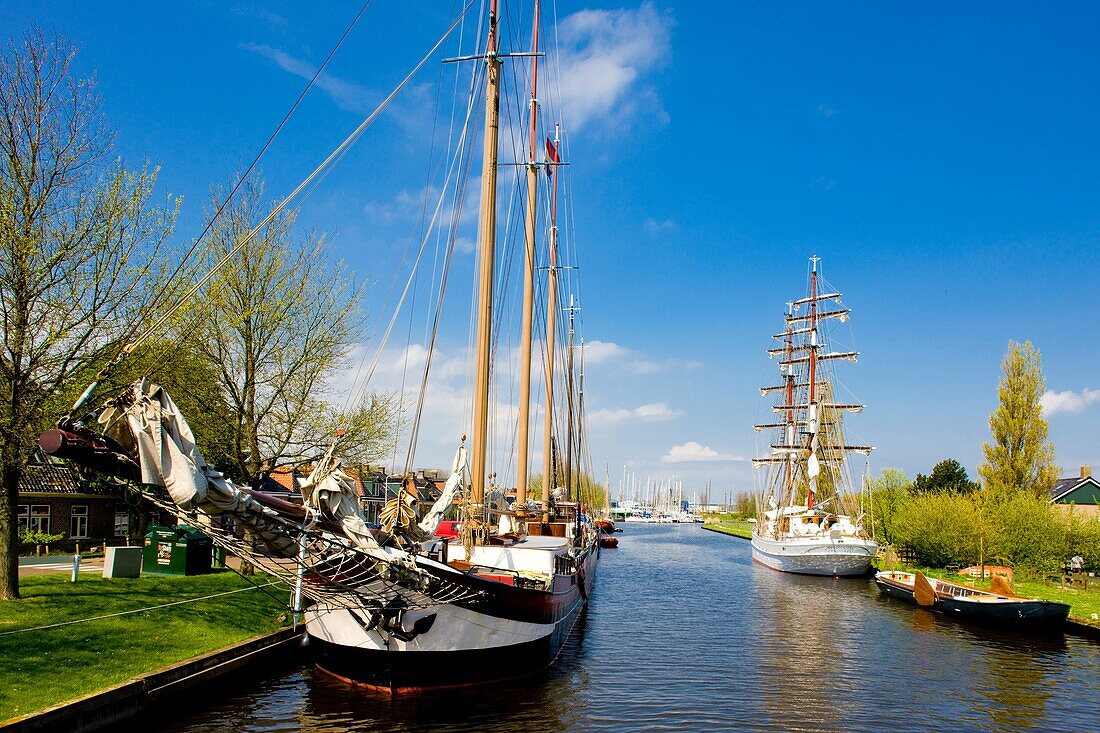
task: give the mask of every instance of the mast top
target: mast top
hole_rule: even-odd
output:
[[[811,256],[810,260],[812,264],[812,272],[817,273],[817,263],[822,260],[815,254]]]

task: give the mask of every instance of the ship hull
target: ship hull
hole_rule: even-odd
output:
[[[438,605],[406,612],[397,622],[402,630],[411,631],[419,620],[431,619],[430,628],[410,639],[402,640],[380,626],[368,628],[372,619],[368,610],[340,608],[307,613],[307,629],[319,669],[352,684],[398,695],[428,689],[463,686],[519,677],[545,668],[557,657],[586,602],[594,580],[598,550],[594,545],[581,560],[577,574],[555,576],[549,590],[522,588],[490,581],[475,581],[487,597],[477,602]]]
[[[787,538],[771,539],[754,535],[752,539],[753,560],[776,571],[808,575],[829,576],[860,576],[868,572],[878,547],[874,541],[856,537],[847,537],[836,539],[826,538]]]

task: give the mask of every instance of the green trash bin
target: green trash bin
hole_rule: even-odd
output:
[[[193,575],[211,572],[212,541],[198,529],[186,526],[171,527],[151,526],[144,540],[142,574]]]

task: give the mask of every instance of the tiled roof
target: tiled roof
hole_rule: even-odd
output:
[[[49,463],[28,465],[25,469],[19,484],[19,493],[26,493],[83,494],[102,494],[107,495],[116,492],[108,492],[97,490],[80,479],[79,475],[68,466]]]
[[[1065,478],[1055,481],[1050,491],[1050,498],[1053,499],[1072,489],[1076,484],[1082,481],[1082,479],[1078,477],[1072,477],[1070,478]]]

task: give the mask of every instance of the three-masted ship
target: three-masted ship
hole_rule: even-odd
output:
[[[863,528],[859,489],[853,490],[848,458],[853,453],[868,455],[873,447],[847,443],[841,416],[862,411],[864,405],[838,401],[831,366],[838,360],[856,361],[858,351],[831,351],[829,335],[832,324],[849,320],[850,310],[841,306],[840,292],[822,292],[817,256],[812,259],[808,296],[788,302],[784,331],[772,336],[780,345],[766,350],[771,358],[778,357],[780,383],[760,388],[763,397],[775,396],[771,411],[778,419],[753,426],[757,432],[770,436],[767,446],[753,462],[764,476],[758,496],[758,516],[752,538],[753,560],[778,571],[815,575],[844,576],[866,574],[879,546]]]

